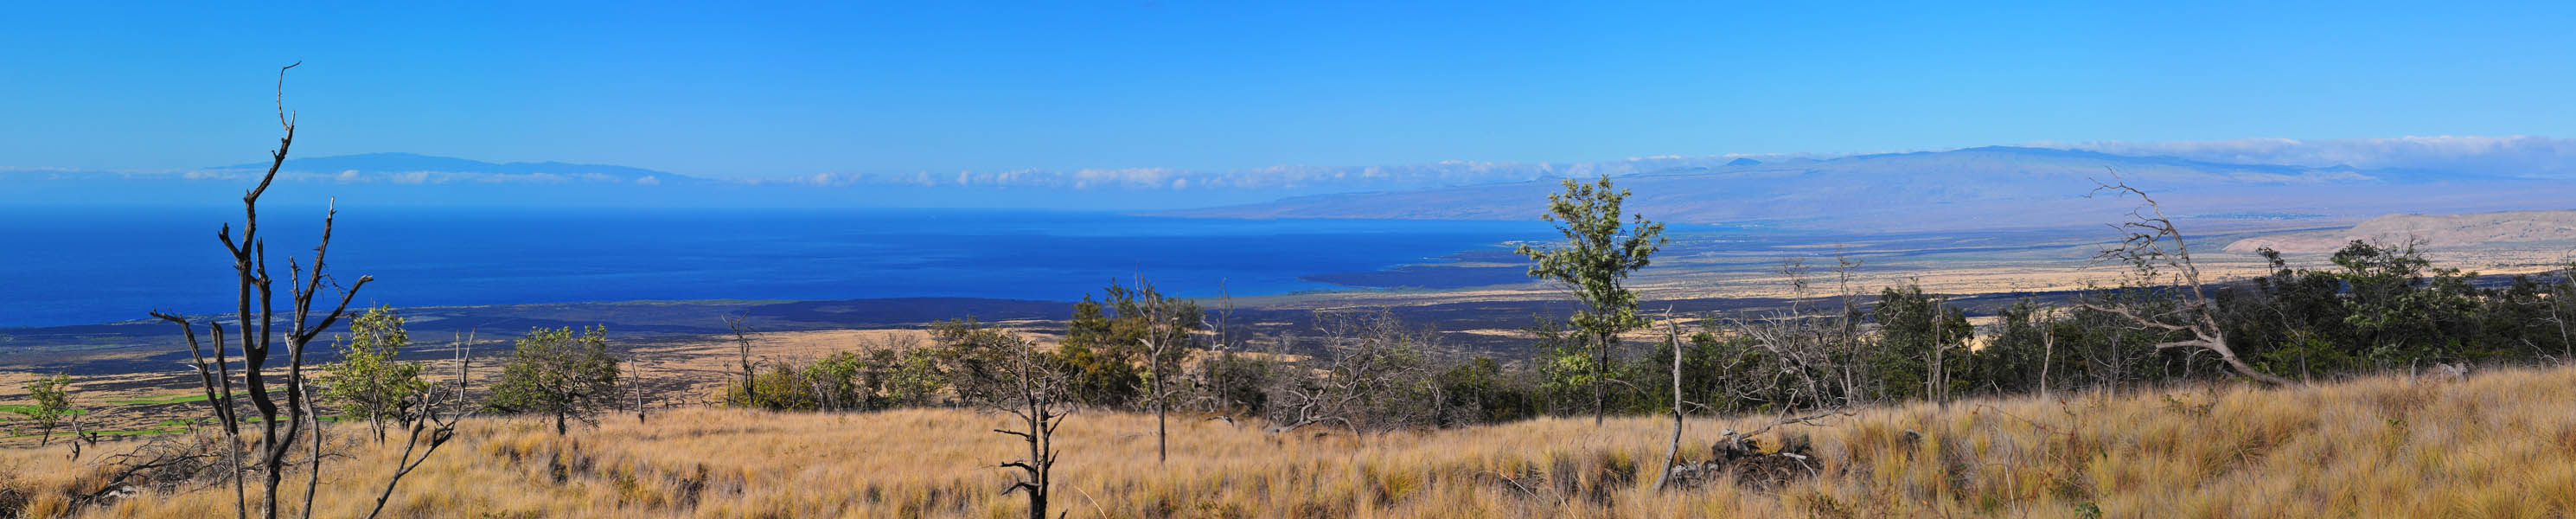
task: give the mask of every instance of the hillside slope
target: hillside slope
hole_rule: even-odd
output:
[[[1764,492],[1729,484],[1659,493],[1650,484],[1671,422],[1651,417],[1620,418],[1599,429],[1582,419],[1546,419],[1479,428],[1373,436],[1264,434],[1257,425],[1176,419],[1171,463],[1154,463],[1150,416],[1106,412],[1077,414],[1063,430],[1057,506],[1074,517],[1396,517],[2077,516],[2099,509],[2107,517],[2456,516],[2537,518],[2576,512],[2576,367],[2483,372],[2461,383],[2384,377],[2277,390],[2230,387],[2002,399],[1867,410],[1828,426],[1808,428],[1823,466],[1819,475]],[[835,415],[694,409],[657,414],[647,424],[616,416],[564,437],[538,421],[483,418],[408,480],[388,511],[395,517],[1004,517],[1019,513],[1019,497],[999,495],[1010,474],[991,465],[1015,457],[1013,439],[988,432],[1004,417],[938,409]],[[104,484],[97,452],[72,462],[57,448],[0,451],[0,495],[15,494],[34,518],[62,514],[69,496]],[[387,471],[377,464],[399,451],[399,440],[379,445],[346,425],[332,431],[339,457],[322,483],[317,517],[361,516]],[[76,511],[83,517],[211,517],[229,507],[232,496],[202,481]],[[1749,428],[1759,417],[1692,422],[1683,455],[1703,459],[1721,427]]]
[[[2354,240],[2376,240],[2389,243],[2402,243],[2408,239],[2420,239],[2428,246],[2441,249],[2535,248],[2565,250],[2576,244],[2576,210],[2550,211],[2519,211],[2444,215],[2400,214],[2382,216],[2363,221],[2347,229],[2311,231],[2248,238],[2231,243],[2225,250],[2232,252],[2252,252],[2265,247],[2288,253],[2332,253]]]

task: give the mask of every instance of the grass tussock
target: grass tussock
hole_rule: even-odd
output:
[[[1489,427],[1365,436],[1262,433],[1258,425],[1176,421],[1170,463],[1156,465],[1150,415],[1080,413],[1065,426],[1056,505],[1074,517],[1457,517],[2016,516],[2195,517],[2368,516],[2552,517],[2576,514],[2576,368],[2500,371],[2449,384],[2387,377],[2280,390],[2233,387],[1980,401],[1874,409],[1827,427],[1806,428],[1825,464],[1821,475],[1764,492],[1728,484],[1660,493],[1651,490],[1670,422],[1650,417],[1621,418],[1597,428],[1587,419],[1543,419]],[[999,495],[1012,473],[991,467],[1020,453],[1015,439],[988,432],[1006,419],[967,411],[922,409],[862,414],[786,414],[703,409],[658,414],[648,423],[613,419],[563,437],[539,420],[482,419],[406,481],[388,510],[391,517],[1012,517],[1022,513],[1019,497]],[[95,453],[75,462],[53,448],[0,451],[0,509],[17,508],[30,517],[196,518],[229,514],[230,491],[211,484],[73,509],[70,497],[105,484]],[[375,464],[399,451],[346,424],[333,426],[336,457],[322,485],[316,517],[362,516],[390,469]],[[1756,420],[1694,420],[1683,455],[1706,458],[1719,429]]]

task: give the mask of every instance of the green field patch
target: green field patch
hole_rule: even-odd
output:
[[[13,404],[11,405],[0,405],[0,413],[27,414],[37,410],[38,406],[26,404]],[[70,410],[70,414],[86,414],[86,410],[76,408]]]

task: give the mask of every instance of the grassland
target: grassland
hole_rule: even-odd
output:
[[[2564,517],[2576,510],[2576,368],[2493,370],[2456,383],[2381,377],[2277,390],[2211,385],[2119,394],[2064,395],[1868,409],[1824,426],[1774,430],[1811,435],[1824,467],[1818,475],[1765,490],[1732,483],[1658,493],[1650,485],[1671,422],[1653,417],[1619,418],[1597,428],[1587,419],[1545,419],[1477,428],[1362,436],[1265,434],[1257,425],[1195,420],[1178,422],[1169,464],[1154,463],[1150,416],[1104,412],[1078,414],[1065,429],[1056,503],[1073,517],[1462,517],[2007,516],[2206,517],[2359,516]],[[473,419],[460,438],[408,480],[388,511],[395,517],[1008,517],[1020,513],[1020,499],[1000,495],[1010,472],[991,468],[1020,446],[990,430],[1005,419],[962,410],[922,409],[865,414],[783,414],[692,408],[653,416],[645,424],[620,416],[561,437],[536,420]],[[93,491],[105,483],[97,449],[78,461],[61,448],[0,450],[0,492],[23,496],[30,517],[206,517],[228,513],[231,497],[210,482],[144,494],[78,510],[66,510],[71,495]],[[332,468],[323,479],[315,517],[361,516],[389,470],[379,463],[399,450],[399,441],[379,443],[335,424]],[[1683,455],[1703,458],[1722,427],[1747,428],[1761,418],[1693,419]]]

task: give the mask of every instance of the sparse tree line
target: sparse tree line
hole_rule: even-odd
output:
[[[1536,339],[1526,359],[1458,358],[1428,329],[1413,327],[1384,310],[1319,311],[1312,330],[1269,338],[1264,346],[1214,344],[1213,333],[1182,323],[1181,348],[1150,361],[1137,334],[1142,318],[1078,302],[1064,338],[1056,347],[1030,346],[1067,377],[1069,399],[1089,408],[1150,410],[1154,402],[1149,364],[1166,366],[1170,407],[1208,415],[1259,417],[1287,429],[1320,424],[1359,430],[1455,426],[1590,413],[1593,385],[1606,385],[1602,408],[1611,414],[1660,413],[1684,401],[1699,411],[1731,413],[1995,395],[2100,390],[2239,376],[2206,351],[2156,347],[2189,333],[2143,328],[2098,304],[2171,315],[2173,286],[2097,290],[2060,305],[2025,298],[1995,312],[1991,322],[1971,325],[1969,312],[1946,297],[1907,285],[1805,300],[1822,307],[1762,315],[1672,316],[1680,341],[1632,336],[1620,341],[1606,370],[1581,336],[1551,321],[1525,329]],[[2576,287],[2564,273],[2517,276],[2504,287],[2472,286],[2472,273],[2430,268],[2420,249],[2355,242],[2333,256],[2333,268],[2293,268],[2270,251],[2275,273],[2214,287],[2215,313],[2233,351],[2261,371],[2297,380],[2389,371],[2418,371],[2439,364],[2538,363],[2568,360],[2576,333]],[[974,376],[962,359],[961,327],[984,327],[959,320],[938,325],[930,343],[881,342],[804,364],[780,363],[726,390],[725,405],[781,410],[855,411],[957,404],[959,379]],[[1670,365],[1678,347],[1682,375],[1676,399]]]
[[[2479,288],[2474,273],[2433,267],[2417,244],[2351,243],[2320,268],[2293,267],[2279,252],[2262,251],[2273,272],[2258,278],[2201,285],[2177,232],[2145,199],[2142,230],[2103,256],[2131,268],[2117,286],[2088,290],[2061,301],[2019,300],[1972,325],[1968,309],[1910,283],[1866,293],[1852,282],[1861,263],[1841,257],[1822,274],[1799,259],[1778,268],[1793,294],[1787,307],[1763,313],[1693,316],[1645,311],[1617,280],[1647,263],[1661,226],[1617,213],[1620,193],[1606,183],[1569,185],[1550,217],[1568,230],[1568,247],[1523,251],[1538,260],[1532,275],[1566,281],[1583,307],[1572,319],[1543,317],[1524,331],[1535,339],[1525,358],[1459,357],[1431,330],[1402,322],[1387,310],[1319,310],[1312,328],[1249,341],[1217,324],[1219,313],[1144,286],[1116,283],[1073,304],[1061,341],[1052,347],[1021,340],[1036,362],[1063,376],[1063,396],[1088,409],[1185,410],[1196,417],[1260,418],[1278,432],[1316,426],[1355,431],[1448,427],[1577,414],[1788,413],[1880,403],[2049,392],[2103,391],[2195,380],[2243,379],[2270,382],[2479,364],[2560,362],[2576,357],[2576,288],[2565,271],[2516,277],[2507,285]],[[931,341],[889,339],[802,364],[785,361],[753,373],[745,346],[745,377],[724,389],[722,405],[777,410],[857,411],[975,404],[967,379],[983,376],[968,349],[993,347],[970,338],[1004,332],[967,319],[935,325]]]

